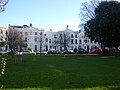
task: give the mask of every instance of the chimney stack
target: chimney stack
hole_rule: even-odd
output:
[[[30,23],[30,27],[32,27],[32,23]]]
[[[66,29],[68,29],[69,25],[67,25]]]

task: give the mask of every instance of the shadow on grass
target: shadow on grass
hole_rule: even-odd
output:
[[[5,76],[4,74],[1,78],[0,76],[0,84],[1,82],[4,86],[3,85],[3,90],[120,90],[120,65],[120,58],[102,58],[99,56],[74,56],[66,56],[64,59],[63,56],[48,55],[44,56],[39,56],[35,55],[37,56],[24,56],[23,58],[23,62],[19,64],[15,64],[13,59],[8,60],[6,71]],[[108,62],[112,62],[113,63],[108,63]]]
[[[29,88],[31,87],[25,88],[0,88],[0,90],[120,90],[120,86],[105,86],[107,87],[103,86],[105,87],[95,87],[81,88],[51,88],[47,87],[35,88]]]

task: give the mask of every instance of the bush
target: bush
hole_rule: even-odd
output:
[[[6,59],[4,58],[0,58],[0,77],[3,73],[4,74],[6,63]]]
[[[34,50],[30,47],[27,49],[32,52]]]

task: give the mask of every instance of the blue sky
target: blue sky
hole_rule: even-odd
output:
[[[32,23],[34,28],[35,27],[40,29],[42,28],[46,30],[53,29],[51,30],[56,31],[60,30],[65,29],[68,24],[69,26],[69,28],[75,30],[79,30],[78,26],[80,22],[79,14],[80,10],[79,10],[82,3],[90,0],[10,0],[10,1],[6,7],[6,10],[4,12],[0,13],[0,26],[8,26],[8,24],[17,25],[22,25],[26,24],[29,25],[29,23]]]

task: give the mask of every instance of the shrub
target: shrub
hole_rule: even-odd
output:
[[[6,63],[6,59],[4,58],[0,58],[0,77],[3,73],[4,74]]]
[[[34,50],[30,47],[27,49],[32,52]]]

